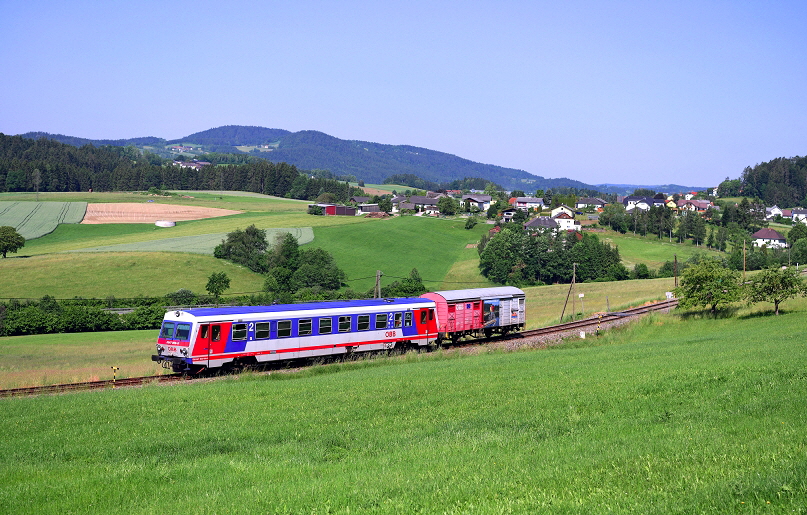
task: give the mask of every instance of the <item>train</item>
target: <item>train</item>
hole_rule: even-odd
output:
[[[425,348],[454,344],[463,339],[486,337],[520,331],[525,327],[525,292],[512,286],[429,292],[417,297],[330,301],[261,306],[246,306],[171,310],[165,314],[152,360],[176,372],[195,374],[206,369],[232,368],[271,362],[398,349]]]

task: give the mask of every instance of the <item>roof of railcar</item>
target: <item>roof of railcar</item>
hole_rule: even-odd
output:
[[[467,300],[508,298],[517,297],[524,297],[525,295],[523,291],[515,287],[509,286],[497,287],[469,289],[458,290],[438,291],[432,293],[442,296],[447,301],[462,301]]]
[[[285,304],[254,306],[237,306],[229,307],[188,309],[180,311],[196,317],[213,316],[231,316],[266,313],[277,313],[293,311],[302,311],[368,307],[389,307],[393,309],[405,309],[413,305],[421,305],[429,300],[419,297],[415,298],[395,298],[329,301],[294,304]]]

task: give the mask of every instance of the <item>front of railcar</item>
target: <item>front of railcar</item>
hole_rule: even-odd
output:
[[[193,345],[194,337],[198,327],[192,315],[181,311],[165,313],[156,346],[157,353],[151,359],[165,368],[170,368],[175,372],[190,372],[192,361],[189,357],[193,355]]]

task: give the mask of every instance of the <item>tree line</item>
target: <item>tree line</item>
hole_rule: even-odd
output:
[[[236,165],[205,166],[200,169],[193,167],[181,167],[148,152],[143,152],[132,146],[125,147],[109,146],[97,147],[90,145],[76,147],[46,139],[34,140],[0,134],[0,191],[40,191],[47,192],[92,191],[144,191],[153,188],[162,189],[237,190],[312,201],[324,193],[332,193],[339,202],[346,202],[352,196],[363,193],[361,189],[332,178],[314,177],[286,163],[273,163],[262,159]]]

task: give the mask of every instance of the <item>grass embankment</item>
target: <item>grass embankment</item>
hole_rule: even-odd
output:
[[[407,355],[403,358],[319,367],[300,373],[244,376],[233,380],[4,400],[0,447],[0,507],[6,513],[55,513],[164,512],[168,502],[172,513],[610,513],[745,513],[798,511],[807,504],[807,412],[802,408],[807,386],[804,315],[796,313],[777,317],[680,322],[676,317],[652,317],[629,329],[585,341],[582,347],[512,353]]]
[[[159,374],[160,370],[150,359],[156,340],[156,330],[54,334],[0,338],[0,389],[111,379],[113,374],[111,367],[118,367],[117,377],[139,377]]]

